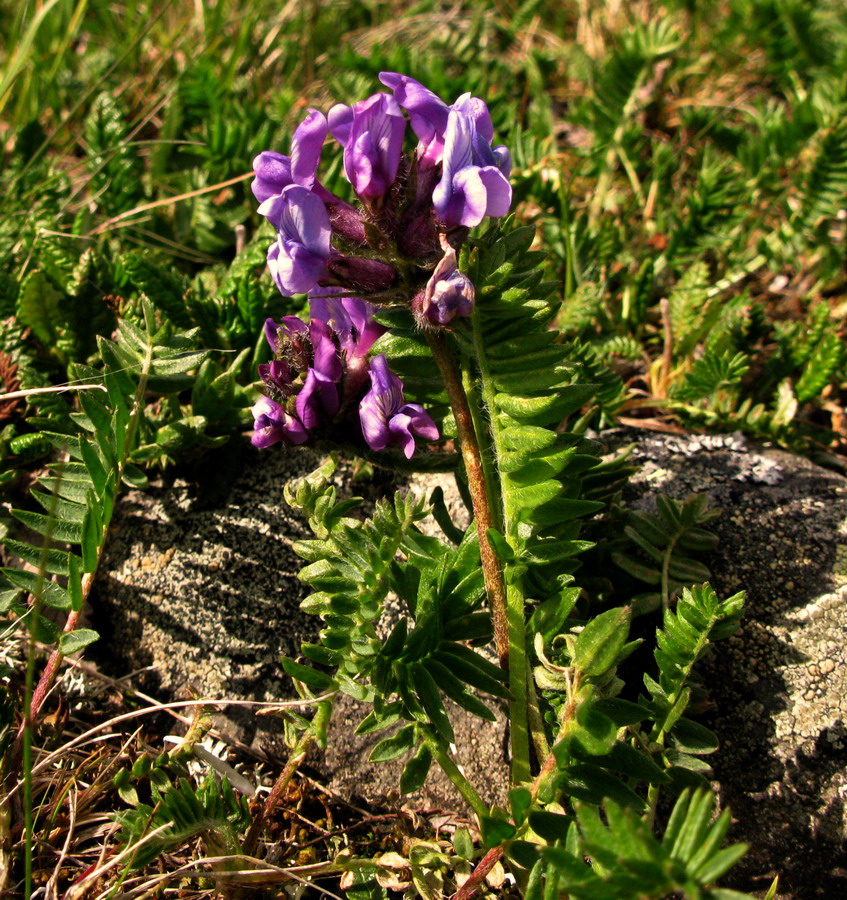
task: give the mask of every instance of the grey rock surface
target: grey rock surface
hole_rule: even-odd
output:
[[[681,499],[693,493],[706,493],[724,513],[710,527],[720,536],[720,545],[706,561],[713,573],[712,584],[722,598],[744,588],[748,600],[741,629],[727,641],[717,645],[701,671],[714,709],[702,719],[720,735],[721,748],[712,759],[722,803],[730,805],[736,821],[730,836],[750,843],[750,852],[733,874],[737,885],[747,890],[766,888],[774,875],[779,873],[783,898],[847,897],[847,573],[847,479],[783,451],[753,447],[740,435],[684,437],[623,431],[607,437],[616,446],[635,441],[632,459],[641,468],[627,492],[634,506],[654,510],[657,492]]]
[[[735,873],[737,888],[764,889],[772,874],[782,874],[782,898],[847,897],[845,838],[847,795],[847,479],[780,451],[755,447],[738,436],[680,437],[622,430],[604,435],[610,449],[634,442],[633,461],[642,467],[628,489],[628,500],[638,507],[653,508],[657,491],[678,498],[705,491],[724,512],[714,525],[722,543],[707,561],[722,597],[743,588],[748,592],[747,614],[739,634],[717,646],[702,670],[713,706],[702,720],[720,735],[723,747],[712,759],[723,802],[731,805],[736,822],[730,836],[751,842],[751,852]],[[166,693],[273,700],[291,696],[277,662],[280,653],[295,655],[300,642],[313,636],[315,623],[297,610],[302,592],[290,543],[303,535],[303,525],[287,511],[282,496],[283,482],[314,467],[318,458],[281,448],[261,454],[239,447],[230,458],[212,457],[207,470],[179,474],[145,494],[131,493],[123,499],[94,598],[94,625],[111,637],[107,645],[113,672],[154,665],[153,684]],[[338,790],[376,800],[393,796],[400,767],[367,765],[369,742],[352,734],[363,713],[347,699],[336,709],[327,756],[313,760]],[[472,781],[486,786],[490,800],[503,796],[506,780],[503,729],[454,714],[462,763]],[[237,738],[274,747],[273,721],[233,709],[229,724]],[[431,778],[421,795],[407,801],[425,807],[462,807],[445,779]],[[393,486],[386,480],[372,487],[375,496]],[[447,504],[461,505],[453,492]]]
[[[239,457],[211,457],[203,471],[181,472],[155,482],[147,492],[131,491],[121,499],[92,597],[94,626],[107,638],[104,664],[121,673],[144,669],[142,686],[163,695],[217,697],[265,701],[291,698],[291,689],[278,663],[280,654],[297,655],[300,642],[313,634],[316,624],[298,610],[302,587],[296,576],[300,562],[289,546],[309,531],[291,514],[282,497],[285,481],[315,467],[319,461],[317,454],[281,452],[262,457],[246,446]],[[252,711],[231,707],[228,713],[236,725],[235,735],[248,743],[257,738],[256,729],[272,728],[271,720],[256,719]]]
[[[206,470],[176,473],[144,492],[129,492],[121,501],[92,598],[94,626],[108,639],[99,643],[102,666],[116,675],[143,669],[141,683],[147,691],[172,696],[196,696],[272,702],[295,697],[278,661],[281,655],[298,656],[301,642],[315,639],[318,620],[298,610],[304,591],[296,575],[301,562],[291,549],[292,542],[311,535],[306,525],[285,505],[283,484],[316,468],[321,458],[300,448],[278,447],[261,455],[247,445],[234,457],[211,457]],[[336,704],[326,753],[313,753],[309,760],[337,791],[374,800],[395,797],[403,760],[372,766],[366,761],[371,748],[384,734],[364,738],[353,733],[368,710],[343,695]],[[455,706],[452,714],[461,751],[456,759],[474,782],[487,786],[491,802],[505,798],[507,774],[503,725],[474,719]],[[286,757],[276,719],[256,716],[251,709],[229,706],[221,727],[234,738]],[[422,792],[405,801],[429,808],[455,808],[458,800],[449,780],[435,766]],[[441,484],[449,510],[460,523],[464,507],[450,478],[430,476],[422,480],[411,479],[403,488],[421,493]],[[398,486],[385,475],[372,483],[355,485],[355,494],[375,498]],[[385,630],[389,631],[400,611],[388,598]],[[422,529],[440,533],[433,519],[421,523]]]

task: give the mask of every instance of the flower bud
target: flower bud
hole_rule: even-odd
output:
[[[475,294],[474,285],[467,276],[458,269],[457,259],[455,250],[445,243],[445,252],[435,269],[424,291],[413,300],[413,311],[419,320],[426,320],[426,324],[445,327],[458,317],[468,317],[472,314]]]
[[[327,264],[328,271],[341,286],[354,292],[366,294],[374,294],[388,289],[396,283],[398,276],[396,269],[390,265],[377,260],[370,259],[335,256]]]

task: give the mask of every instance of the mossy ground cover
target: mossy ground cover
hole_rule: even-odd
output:
[[[56,447],[78,440],[79,428],[96,427],[99,408],[82,393],[15,393],[79,382],[110,366],[135,440],[122,462],[123,481],[141,486],[150,472],[213,452],[249,428],[255,366],[266,359],[261,323],[303,309],[303,298],[282,299],[264,268],[271,229],[257,216],[249,185],[252,158],[263,149],[285,150],[306,108],[367,95],[381,69],[408,73],[450,101],[465,90],[488,100],[498,138],[512,150],[516,218],[536,227],[547,280],[555,281],[561,306],[557,321],[584,381],[601,386],[575,422],[580,429],[624,423],[666,430],[739,430],[842,468],[847,445],[845,349],[847,213],[847,14],[836,0],[748,0],[543,4],[538,2],[406,3],[176,3],[51,0],[0,4],[4,45],[0,52],[0,131],[4,157],[0,180],[0,375],[10,397],[0,401],[0,481],[4,537],[18,539],[12,508],[31,508],[32,481],[56,461]],[[33,776],[33,818],[22,826],[13,796],[3,849],[7,890],[17,891],[25,878],[24,831],[36,849],[28,858],[55,896],[94,865],[104,867],[99,892],[127,873],[128,858],[105,870],[117,847],[110,816],[130,807],[113,779],[158,733],[144,731],[128,745],[106,743],[107,751],[68,750],[49,777]],[[28,681],[23,656],[9,651],[3,717],[7,786],[20,770],[15,741]],[[159,348],[172,363],[144,370],[143,384],[118,382],[127,357],[108,348],[121,320],[124,340]],[[86,726],[68,719],[54,696],[28,760],[31,769]],[[220,834],[239,833],[239,800],[215,797]],[[189,864],[199,835],[193,831],[160,871],[166,889],[169,865]],[[10,630],[23,614],[17,581],[2,593]],[[323,180],[341,195],[347,188],[338,165]],[[50,738],[50,715],[67,730]],[[103,485],[114,504],[121,484]],[[100,525],[98,548],[107,537],[108,516]],[[78,528],[95,528],[81,511]],[[31,683],[42,663],[32,656]],[[166,777],[195,777],[175,768]],[[191,890],[212,890],[194,878]]]

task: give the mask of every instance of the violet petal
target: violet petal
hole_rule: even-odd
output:
[[[253,446],[263,449],[283,441],[287,441],[296,444],[301,444],[308,440],[308,435],[302,424],[294,417],[287,414],[279,404],[267,397],[261,397],[254,405],[251,411],[254,418],[254,433],[251,439]]]
[[[308,431],[324,424],[330,420],[338,410],[339,406],[338,390],[335,382],[313,368],[309,368],[305,382],[296,399],[296,410],[299,418]]]
[[[271,197],[282,192],[285,187],[292,183],[291,164],[290,158],[274,151],[263,151],[253,160],[253,169],[256,175],[251,185],[251,190],[259,203],[263,203]]]
[[[438,439],[438,430],[430,416],[418,404],[404,404],[403,383],[390,369],[385,356],[380,353],[370,361],[371,389],[360,402],[360,420],[365,441],[371,449],[381,450],[392,444],[400,445],[405,455],[410,458],[414,451],[414,435],[430,440]]]
[[[293,182],[309,188],[314,186],[322,149],[328,130],[327,121],[323,114],[315,109],[309,109],[307,117],[300,124],[295,131],[292,140],[292,148],[290,168]]]

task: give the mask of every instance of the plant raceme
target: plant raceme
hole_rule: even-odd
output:
[[[335,431],[376,451],[398,445],[408,459],[414,454],[415,440],[437,441],[440,431],[422,406],[404,401],[403,385],[381,353],[368,360],[369,349],[385,329],[372,318],[378,306],[409,305],[422,329],[440,329],[472,314],[475,285],[459,270],[456,251],[485,216],[499,217],[508,213],[512,195],[508,179],[511,163],[506,147],[492,146],[493,128],[486,103],[465,93],[451,107],[418,82],[397,73],[382,73],[381,80],[395,94],[379,93],[351,106],[337,104],[326,116],[312,108],[293,135],[290,157],[268,150],[255,158],[253,190],[261,212],[277,230],[277,239],[268,250],[268,268],[283,295],[307,293],[310,299],[310,323],[288,316],[278,323],[268,319],[265,330],[275,360],[259,369],[265,396],[254,405],[254,445],[263,448],[279,442],[302,444]],[[358,200],[357,207],[327,190],[316,178],[324,143],[329,133],[343,149],[344,172]],[[405,109],[419,144],[411,153],[403,154],[407,127]]]

